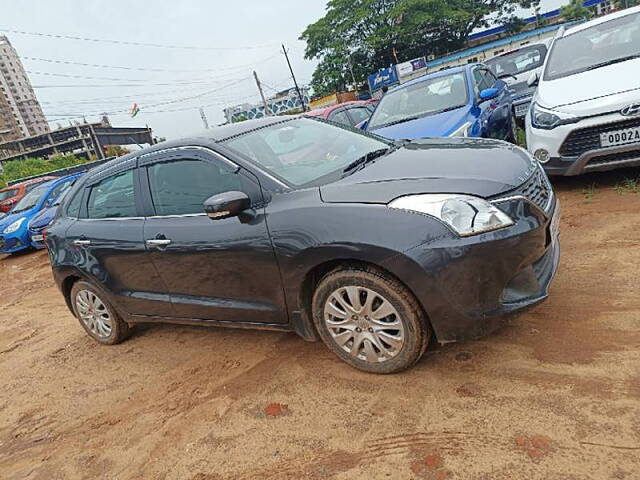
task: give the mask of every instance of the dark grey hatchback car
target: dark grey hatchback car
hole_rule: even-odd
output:
[[[369,372],[392,373],[409,367],[420,358],[432,338],[442,343],[480,336],[497,327],[505,316],[545,299],[559,260],[557,200],[545,174],[524,150],[497,140],[437,139],[395,142],[314,119],[273,117],[210,129],[192,138],[160,144],[128,155],[94,169],[77,182],[45,237],[54,275],[68,305],[89,335],[102,344],[116,344],[126,337],[132,325],[143,321],[292,330],[308,341],[322,339],[335,354],[353,366]]]

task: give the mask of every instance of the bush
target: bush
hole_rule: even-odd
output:
[[[3,163],[4,172],[0,177],[0,188],[4,188],[8,182],[27,177],[46,173],[60,169],[86,163],[88,160],[76,157],[72,155],[66,155],[64,156],[56,156],[49,159],[29,158],[22,160],[15,160]]]

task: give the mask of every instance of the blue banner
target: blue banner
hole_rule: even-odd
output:
[[[398,83],[397,73],[394,65],[390,67],[383,69],[374,74],[368,75],[368,82],[371,90],[373,91],[378,90],[386,86],[387,87]]]

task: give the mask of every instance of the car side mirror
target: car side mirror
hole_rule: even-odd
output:
[[[210,219],[215,220],[237,216],[243,211],[249,209],[251,205],[251,202],[249,198],[244,192],[236,191],[230,191],[215,195],[207,199],[203,204],[205,212]]]
[[[366,119],[355,125],[355,128],[357,128],[361,130],[366,130],[367,126],[369,122],[369,119]]]
[[[485,101],[493,99],[497,97],[500,91],[498,88],[489,88],[481,91],[479,95],[481,101]]]
[[[538,72],[533,72],[530,76],[527,81],[527,85],[530,87],[537,86],[539,82],[539,76]]]

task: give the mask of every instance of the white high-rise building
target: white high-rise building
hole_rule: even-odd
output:
[[[16,51],[6,36],[0,36],[0,141],[7,141],[41,134],[49,132],[49,127],[26,72]]]

